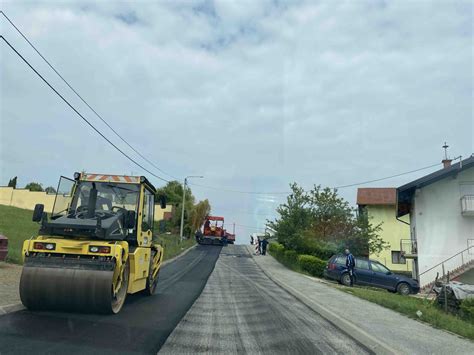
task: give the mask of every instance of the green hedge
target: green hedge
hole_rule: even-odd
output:
[[[307,272],[312,275],[318,277],[322,277],[323,275],[324,268],[326,267],[326,262],[312,255],[299,255],[298,258],[298,263],[302,270]]]
[[[462,301],[460,306],[461,312],[463,318],[469,321],[474,322],[474,298],[469,298],[471,299],[466,299]]]
[[[273,242],[269,244],[269,252],[277,258],[279,258],[283,257],[283,256],[285,249],[283,245],[275,242]]]
[[[278,261],[292,269],[302,270],[308,273],[313,276],[319,277],[323,277],[323,271],[326,266],[326,261],[320,259],[313,255],[298,255],[296,251],[292,250],[285,250],[284,245],[274,242],[269,244],[269,251],[273,257],[275,257]]]
[[[289,264],[295,264],[297,261],[298,254],[293,250],[285,250],[283,256],[284,261]]]

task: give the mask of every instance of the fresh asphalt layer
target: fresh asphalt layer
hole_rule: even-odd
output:
[[[0,355],[31,353],[39,354],[90,353],[102,354],[107,353],[138,353],[155,354],[201,293],[219,257],[221,246],[198,246],[186,254],[164,266],[160,273],[159,283],[155,295],[150,297],[142,294],[128,295],[126,302],[120,313],[116,315],[103,315],[48,312],[32,312],[25,310],[0,316]]]
[[[237,353],[260,354],[356,354],[367,353],[367,349],[362,346],[276,284],[265,275],[248,252],[245,246],[229,245],[223,249],[214,269],[201,295],[168,338],[158,354],[194,354],[198,353],[213,354]]]

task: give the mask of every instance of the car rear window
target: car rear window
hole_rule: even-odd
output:
[[[345,265],[346,258],[343,256],[337,256],[334,261],[335,264],[344,265]]]

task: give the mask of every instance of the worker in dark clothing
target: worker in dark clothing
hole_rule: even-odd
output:
[[[355,260],[354,256],[351,254],[349,249],[345,249],[346,259],[346,267],[348,271],[350,278],[350,285],[352,288],[354,281],[354,276]]]
[[[266,238],[265,238],[261,241],[261,245],[262,255],[266,255],[266,253],[268,242]]]

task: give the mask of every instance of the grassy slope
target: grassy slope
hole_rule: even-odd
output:
[[[17,263],[21,263],[21,250],[23,241],[37,234],[39,229],[39,224],[31,221],[33,211],[8,206],[0,205],[0,234],[7,236],[9,240],[9,248],[7,260],[8,262]],[[178,243],[179,239],[178,235],[160,235],[158,238],[159,242],[165,247],[165,252],[164,259],[169,259],[181,253],[181,252],[195,244],[194,238],[185,240],[181,243]]]
[[[339,289],[358,297],[380,305],[398,312],[411,318],[423,321],[437,328],[443,329],[460,335],[470,339],[474,340],[474,324],[471,323],[451,314],[447,314],[429,301],[417,298],[398,295],[390,293],[385,290],[373,288],[357,287],[350,288],[342,286],[334,286]],[[294,271],[304,273],[295,265],[279,261],[284,265]],[[415,314],[419,310],[423,313],[420,318]]]
[[[5,235],[9,240],[9,247],[7,261],[15,263],[21,263],[21,250],[23,241],[38,234],[39,227],[38,223],[32,222],[32,211],[13,207],[0,205],[0,234]]]
[[[474,324],[468,322],[454,315],[447,314],[429,301],[422,299],[412,297],[408,297],[389,293],[384,290],[372,289],[368,289],[360,287],[349,288],[345,287],[341,287],[342,290],[358,297],[378,304],[384,307],[394,310],[411,318],[420,320],[428,323],[437,328],[443,329],[461,335],[474,341]],[[418,310],[422,312],[422,315],[419,319],[416,313]]]
[[[165,251],[164,256],[164,260],[170,259],[196,244],[194,237],[190,239],[186,239],[181,243],[179,243],[179,236],[174,234],[168,235],[162,234],[158,236],[158,242],[164,247]]]

